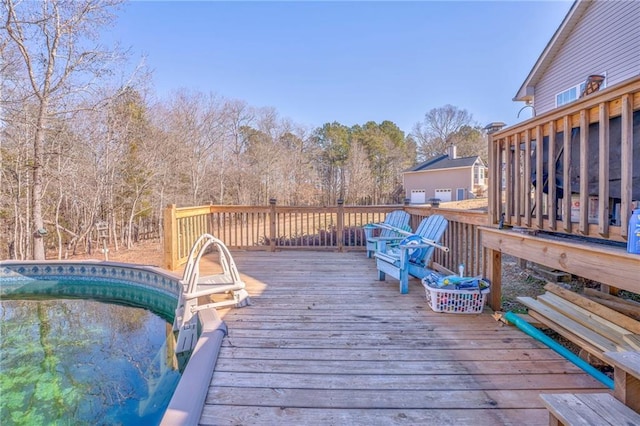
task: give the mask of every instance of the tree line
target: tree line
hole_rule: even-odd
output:
[[[53,257],[63,258],[71,252],[90,250],[97,237],[95,223],[106,223],[111,247],[131,247],[142,234],[160,235],[163,209],[168,203],[180,206],[209,204],[264,205],[272,198],[285,205],[334,205],[339,198],[347,204],[382,204],[402,202],[401,171],[422,160],[443,152],[454,143],[462,155],[484,155],[483,132],[468,112],[449,105],[429,111],[408,135],[391,121],[373,122],[349,126],[334,121],[313,129],[279,116],[274,108],[253,107],[245,102],[198,91],[178,90],[159,100],[148,86],[152,76],[141,65],[128,75],[118,74],[129,57],[114,46],[101,46],[96,37],[98,29],[113,22],[120,1],[93,0],[30,2],[2,1],[2,37],[0,41],[0,133],[0,258],[20,259]]]

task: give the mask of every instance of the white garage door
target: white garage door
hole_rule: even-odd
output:
[[[451,201],[452,197],[452,190],[450,189],[436,189],[435,192],[435,198],[440,199],[441,202],[446,202]]]
[[[413,204],[425,204],[426,202],[426,191],[424,190],[412,190],[411,193],[410,203]]]

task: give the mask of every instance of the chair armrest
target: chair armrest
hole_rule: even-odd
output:
[[[401,236],[391,236],[389,237],[373,237],[377,240],[375,241],[385,241],[389,242],[396,241],[401,241],[405,238]]]
[[[402,245],[398,245],[398,247],[403,250],[414,249],[423,248],[427,248],[432,247],[432,245],[426,244],[420,244]]]
[[[398,249],[400,256],[400,264],[403,265],[406,263],[410,263],[416,265],[421,265],[425,264],[425,257],[429,251],[433,246],[429,244],[421,243],[416,244],[399,244],[396,248]],[[412,258],[415,250],[422,250],[421,253],[416,254],[415,258]],[[410,255],[409,250],[412,250]]]
[[[371,224],[366,224],[362,226],[363,229],[365,233],[365,239],[369,239],[374,237],[373,233],[377,230],[383,229],[383,227],[378,223],[369,223]]]
[[[379,237],[375,239],[378,245],[376,252],[382,253],[386,253],[390,249],[395,249],[398,245],[402,238],[384,237]]]

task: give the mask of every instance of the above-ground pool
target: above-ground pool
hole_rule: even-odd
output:
[[[0,394],[0,424],[159,424],[180,378],[181,365],[174,355],[174,336],[171,323],[180,288],[179,279],[146,267],[102,262],[49,262],[29,264],[22,262],[0,262],[1,327]]]

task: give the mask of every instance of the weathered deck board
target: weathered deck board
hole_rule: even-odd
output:
[[[388,374],[383,365],[377,374],[354,374],[345,367],[330,374],[323,373],[317,374],[280,373],[262,372],[256,375],[254,371],[242,373],[215,371],[212,383],[215,386],[231,387],[235,386],[246,387],[278,388],[286,384],[295,389],[321,389],[325,387],[331,390],[341,389],[360,390],[379,389],[383,393],[388,390],[407,390],[424,389],[437,391],[468,390],[528,389],[533,386],[545,389],[579,388],[593,384],[593,379],[582,374],[569,374],[561,376],[550,374],[514,374],[484,375],[462,370],[458,374],[450,375],[419,374],[418,372],[407,369],[404,374]]]
[[[581,373],[580,369],[561,360],[532,361],[507,364],[503,361],[485,360],[456,361],[442,360],[435,362],[431,360],[413,361],[380,360],[376,361],[348,360],[329,360],[319,359],[314,361],[311,366],[308,360],[278,359],[235,359],[226,358],[218,360],[216,368],[222,371],[231,372],[245,372],[250,373],[257,370],[264,370],[279,374],[284,372],[298,374],[306,373],[313,374],[330,374],[344,367],[353,374],[378,374],[383,367],[386,375],[418,374],[441,375],[456,375],[463,371],[472,372],[479,375],[512,374],[572,374]]]
[[[369,425],[374,426],[403,425],[527,425],[548,424],[548,414],[547,409],[457,409],[370,409],[366,410],[347,408],[330,409],[275,407],[256,407],[251,411],[240,410],[237,406],[206,405],[201,420],[201,424],[206,425],[342,425]],[[543,417],[547,422],[540,422],[535,419]]]
[[[548,414],[538,396],[541,392],[603,392],[604,386],[541,344],[512,327],[502,326],[489,315],[453,315],[432,312],[426,303],[424,291],[418,280],[411,280],[409,294],[399,295],[397,281],[378,282],[374,261],[359,253],[307,252],[234,252],[233,256],[248,286],[253,305],[244,308],[221,311],[229,330],[220,353],[201,419],[203,425],[252,424],[365,424],[369,425],[416,424],[519,424],[548,424]]]

